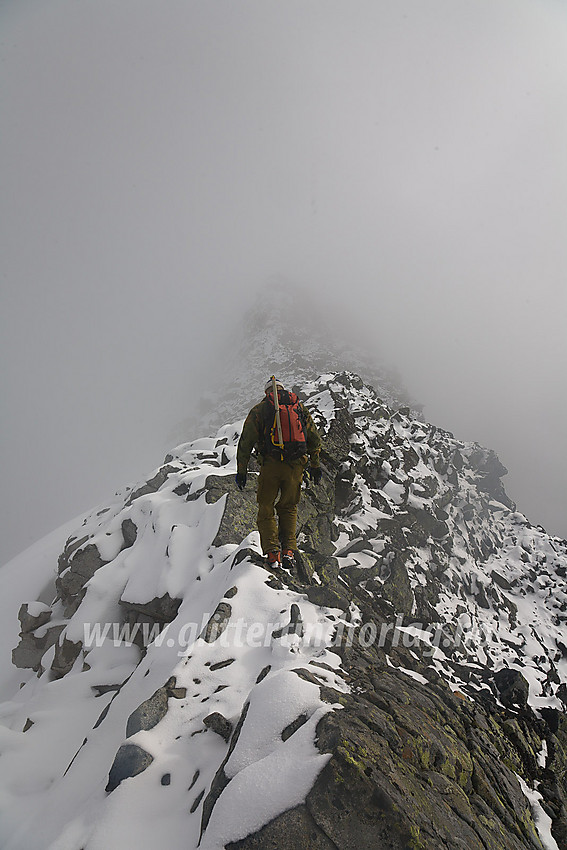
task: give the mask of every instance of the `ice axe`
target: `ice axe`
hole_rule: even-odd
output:
[[[283,458],[283,451],[284,447],[280,413],[279,402],[277,387],[276,376],[271,377],[274,402],[278,442],[277,444],[282,452],[282,460]]]

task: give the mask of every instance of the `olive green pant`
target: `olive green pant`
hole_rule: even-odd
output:
[[[262,464],[259,477],[257,494],[258,510],[257,524],[264,554],[274,549],[290,549],[297,550],[296,532],[297,506],[300,500],[302,478],[306,461],[302,459],[288,463],[269,457]],[[274,508],[278,518],[277,522],[274,512]]]

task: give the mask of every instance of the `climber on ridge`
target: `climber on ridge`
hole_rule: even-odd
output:
[[[248,464],[252,450],[256,446],[261,466],[257,492],[258,512],[257,523],[263,552],[267,557],[269,565],[282,565],[287,568],[294,566],[294,552],[297,548],[296,533],[297,509],[300,499],[303,475],[309,463],[309,475],[314,484],[320,483],[322,473],[319,462],[321,439],[309,412],[293,392],[287,391],[273,376],[266,385],[264,399],[249,411],[238,443],[236,484],[241,491],[246,485]],[[276,522],[274,507],[278,517]]]

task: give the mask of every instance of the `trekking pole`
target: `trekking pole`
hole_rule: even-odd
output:
[[[278,441],[278,445],[282,452],[284,447],[281,423],[280,411],[279,406],[279,401],[276,380],[275,376],[271,376],[274,401],[277,431]],[[282,458],[283,460],[283,453]]]

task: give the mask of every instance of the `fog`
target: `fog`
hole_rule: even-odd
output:
[[[0,3],[1,135],[0,139],[2,423],[0,564],[61,523],[100,503],[162,462],[169,435],[207,381],[207,363],[216,341],[235,325],[253,293],[273,274],[287,277],[360,322],[435,424],[495,449],[510,472],[504,484],[523,512],[555,534],[567,536],[565,509],[567,409],[565,371],[567,172],[567,7],[559,0],[125,0],[4,0]]]

